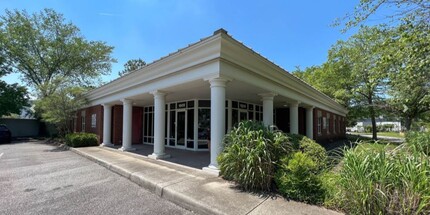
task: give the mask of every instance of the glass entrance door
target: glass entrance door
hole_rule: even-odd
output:
[[[246,111],[240,111],[239,114],[239,122],[243,121],[248,120],[248,112]]]
[[[177,115],[176,120],[177,118],[176,125],[176,146],[179,147],[185,147],[186,139],[186,111],[177,111]]]

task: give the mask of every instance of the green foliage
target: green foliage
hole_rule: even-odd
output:
[[[346,21],[344,31],[352,27],[358,26],[359,24],[364,22],[367,20],[379,10],[383,10],[387,8],[396,8],[392,14],[387,14],[385,10],[382,15],[389,19],[381,19],[378,17],[380,20],[387,21],[391,22],[401,20],[413,20],[417,23],[430,23],[430,2],[427,0],[360,0],[359,3],[352,14],[348,14],[342,19],[337,20],[334,25],[340,25],[342,21]]]
[[[36,102],[36,107],[38,111],[42,113],[42,117],[44,121],[54,124],[61,135],[69,134],[72,130],[71,125],[71,121],[75,116],[76,111],[87,103],[87,102],[83,94],[87,91],[85,89],[78,87],[67,87],[58,90],[54,93],[47,97],[40,99]]]
[[[384,43],[384,55],[380,60],[383,65],[389,69],[388,72],[390,81],[388,93],[390,97],[388,100],[391,110],[404,119],[406,129],[410,131],[413,121],[423,114],[430,111],[430,86],[429,82],[430,78],[430,24],[414,24],[407,22],[389,30],[389,35]]]
[[[327,159],[328,159],[326,150],[319,144],[305,136],[297,134],[287,134],[288,137],[295,151],[301,151],[307,156],[316,164],[319,171],[324,169],[325,168],[326,168],[327,163]]]
[[[320,179],[316,173],[318,170],[318,166],[311,158],[311,157],[301,152],[297,152],[292,155],[291,159],[284,157],[281,161],[280,167],[277,172],[275,179],[279,192],[286,197],[291,199],[308,203],[318,204],[323,202],[324,198],[324,190]]]
[[[218,157],[218,161],[221,175],[227,179],[235,181],[245,190],[270,190],[275,172],[277,163],[282,155],[289,154],[292,150],[290,144],[286,135],[281,132],[274,132],[269,129],[260,122],[246,121],[238,123],[238,126],[233,128],[224,138],[224,148]]]
[[[79,147],[98,146],[99,144],[97,135],[92,133],[70,133],[72,134],[68,134],[65,136],[66,144],[71,147]]]
[[[26,88],[17,84],[8,84],[5,82],[0,80],[0,117],[5,116],[12,114],[20,114],[23,107],[25,107],[29,106],[29,100],[27,90]]]
[[[111,63],[116,61],[110,55],[114,48],[99,41],[88,41],[81,35],[79,29],[71,23],[66,22],[62,14],[57,13],[51,9],[45,9],[39,13],[28,14],[26,11],[13,10],[15,11],[6,10],[4,15],[0,16],[0,47],[2,47],[0,54],[6,65],[10,66],[14,72],[21,74],[25,83],[37,90],[39,97],[45,97],[50,95],[55,92],[58,88],[67,85],[93,86],[100,81],[99,77],[103,74],[108,74],[111,68]]]
[[[146,62],[143,60],[139,58],[140,59],[136,59],[128,60],[124,65],[124,70],[121,71],[117,74],[120,76],[122,76],[131,72],[137,70],[146,66]]]
[[[430,132],[408,132],[406,135],[406,145],[415,153],[423,153],[427,156],[430,156]]]
[[[344,152],[344,158],[338,179],[339,189],[337,200],[338,206],[350,214],[430,214],[430,160],[428,156],[410,150],[407,146],[403,145],[389,151],[387,147],[378,147],[349,149]]]

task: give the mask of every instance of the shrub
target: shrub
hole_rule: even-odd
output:
[[[339,200],[340,206],[347,212],[351,214],[430,214],[430,164],[429,157],[421,156],[424,154],[411,154],[407,148],[402,145],[388,153],[386,148],[373,148],[369,150],[365,150],[357,148],[346,150],[344,156],[343,166],[340,172],[339,179],[340,194]]]
[[[405,141],[407,146],[413,151],[419,153],[423,153],[428,156],[430,156],[430,132],[408,132],[406,136],[406,140]]]
[[[305,136],[297,134],[288,134],[289,139],[292,144],[294,150],[303,152],[305,154],[311,159],[314,161],[317,166],[318,171],[319,170],[323,170],[327,165],[327,153],[325,149],[321,145],[317,143],[313,140]]]
[[[291,160],[286,157],[282,159],[282,164],[278,170],[275,178],[276,184],[280,193],[284,196],[291,199],[308,203],[322,203],[324,199],[324,191],[320,179],[316,173],[318,170],[318,166],[309,156],[301,152],[297,152],[292,155]]]
[[[65,140],[66,140],[66,144],[71,147],[82,147],[93,146],[97,146],[99,145],[98,140],[98,138],[96,134],[88,133],[74,133],[66,135]]]
[[[281,132],[275,132],[271,131],[260,122],[246,121],[238,123],[238,126],[233,128],[225,137],[223,142],[224,148],[218,157],[218,161],[221,174],[224,178],[237,182],[240,186],[246,190],[270,190],[272,184],[276,166],[281,156],[291,152],[291,148],[287,136]]]

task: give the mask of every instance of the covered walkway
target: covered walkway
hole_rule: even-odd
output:
[[[202,168],[207,166],[210,161],[210,153],[207,151],[193,151],[180,149],[170,148],[166,147],[165,150],[167,154],[172,156],[168,158],[161,158],[161,159],[169,162],[178,164],[198,169],[202,169]],[[137,144],[132,146],[137,150],[129,152],[140,155],[147,156],[153,154],[153,146],[144,144]],[[109,146],[110,148],[119,149],[122,145],[116,145],[114,146]]]

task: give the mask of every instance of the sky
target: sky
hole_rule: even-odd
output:
[[[346,39],[358,30],[353,28],[346,33],[342,33],[340,28],[331,26],[336,18],[343,17],[348,13],[352,12],[359,0],[294,0],[266,1],[200,0],[120,0],[4,0],[0,0],[0,15],[4,14],[6,9],[24,9],[29,13],[38,12],[45,8],[51,8],[58,12],[63,14],[67,21],[77,26],[88,40],[104,41],[109,45],[114,46],[113,56],[118,62],[113,65],[111,74],[103,77],[103,81],[107,82],[118,77],[118,71],[122,70],[124,64],[127,60],[140,58],[149,63],[212,34],[216,30],[220,28],[226,29],[230,35],[288,71],[294,71],[297,65],[303,68],[322,64],[327,59],[327,52],[338,39]],[[19,82],[19,75],[13,74],[1,78],[9,83]]]

